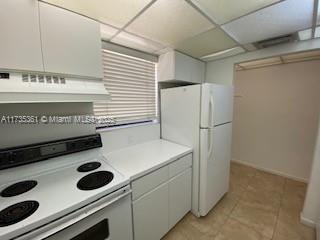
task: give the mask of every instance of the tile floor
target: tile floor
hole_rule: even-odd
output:
[[[260,171],[253,168],[238,164],[232,162],[230,177],[230,190],[218,204],[215,208],[211,210],[207,216],[199,219],[188,213],[162,240],[268,240],[315,240],[315,230],[303,225],[299,221],[299,217],[303,204],[306,188],[306,184],[295,181]]]

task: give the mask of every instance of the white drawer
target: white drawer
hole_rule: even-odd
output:
[[[133,200],[134,200],[138,198],[144,194],[152,190],[169,179],[169,167],[165,166],[151,173],[132,182],[132,196]]]
[[[182,157],[176,161],[170,164],[169,167],[169,178],[171,178],[182,172],[191,166],[192,166],[192,154],[188,154],[188,155]]]

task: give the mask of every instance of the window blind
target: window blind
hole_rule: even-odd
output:
[[[140,122],[157,119],[157,95],[156,72],[156,63],[134,57],[103,49],[102,51],[103,67],[104,78],[103,79],[105,88],[108,90],[111,95],[111,101],[104,103],[94,103],[94,114],[97,116],[110,117],[115,119],[116,125]]]

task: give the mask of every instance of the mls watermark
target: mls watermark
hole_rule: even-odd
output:
[[[36,116],[32,115],[0,115],[0,124],[87,124],[102,125],[111,126],[116,124],[116,119],[111,117],[104,116],[84,115],[61,116],[49,115]]]

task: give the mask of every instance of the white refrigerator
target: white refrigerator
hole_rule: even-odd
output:
[[[229,184],[229,173],[231,154],[232,122],[233,114],[233,88],[230,86],[206,83],[199,85],[194,85],[164,89],[161,90],[161,132],[162,138],[174,142],[188,146],[193,148],[193,179],[192,202],[192,211],[197,217],[204,216],[212,209],[228,190]]]

